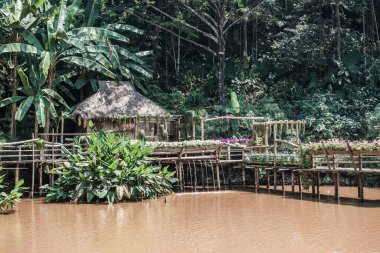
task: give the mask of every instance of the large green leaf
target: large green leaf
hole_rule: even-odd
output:
[[[62,75],[60,75],[55,79],[54,80],[52,83],[53,86],[55,86],[77,75],[77,73],[73,71]]]
[[[97,0],[89,0],[86,5],[85,10],[85,17],[84,24],[82,25],[89,27],[89,26],[93,26],[94,23],[99,14],[99,1]]]
[[[16,0],[14,11],[14,15],[17,20],[20,21],[23,7],[23,4],[21,0]]]
[[[67,104],[61,96],[55,91],[51,89],[43,89],[42,92],[43,92],[48,95],[49,95],[55,99],[61,104],[67,108],[68,108],[68,105]]]
[[[62,60],[68,63],[75,64],[84,67],[88,70],[98,72],[113,79],[116,78],[116,75],[106,68],[100,64],[95,61],[83,57],[79,57],[72,56],[64,58]]]
[[[10,104],[15,103],[25,98],[25,96],[13,96],[15,97],[11,97],[1,100],[0,103],[0,108],[6,106]]]
[[[38,50],[42,51],[43,49],[42,45],[41,44],[38,39],[37,39],[33,33],[27,30],[23,30],[21,33],[21,34],[25,41],[26,41],[30,44],[37,48]]]
[[[59,33],[64,31],[64,23],[66,18],[67,0],[61,0],[59,16],[58,17],[57,25],[55,31],[55,33]]]
[[[20,105],[17,111],[15,116],[16,120],[20,121],[24,118],[26,114],[29,110],[33,102],[34,98],[33,97],[29,97],[23,101]]]
[[[23,90],[26,95],[31,96],[33,95],[33,91],[30,85],[29,80],[29,79],[21,68],[18,68],[17,71],[24,88]]]
[[[35,98],[35,108],[37,117],[37,121],[38,123],[41,127],[45,127],[46,121],[45,109],[45,105],[43,101],[42,100],[41,96],[39,96]]]
[[[81,27],[83,28],[79,28],[71,30],[71,34],[76,36],[79,38],[81,38],[81,36],[88,35],[94,35],[100,37],[111,39],[123,42],[127,42],[129,41],[127,37],[118,33],[104,28],[92,27]]]
[[[108,24],[102,27],[112,30],[129,31],[130,31],[137,34],[142,34],[144,33],[143,30],[137,28],[133,26],[124,24]]]
[[[48,110],[52,116],[54,118],[58,118],[58,117],[54,104],[46,97],[42,97],[43,102],[45,105],[45,106]]]
[[[81,11],[82,0],[74,0],[71,5],[67,8],[67,16],[64,25],[65,30],[67,30],[69,29],[71,25],[75,23],[75,16],[79,14]]]
[[[126,58],[131,60],[135,62],[140,64],[144,64],[144,63],[139,57],[125,49],[120,47],[117,47],[117,52],[118,50],[119,54]]]
[[[42,60],[40,64],[40,71],[44,76],[46,80],[49,72],[51,62],[50,57],[50,52],[48,51],[44,51],[42,54]]]
[[[25,53],[38,54],[40,51],[35,47],[27,44],[19,43],[8,43],[10,44],[6,44],[0,47],[0,54],[5,53]]]
[[[128,63],[127,65],[126,63],[126,67],[128,67],[136,71],[141,74],[145,77],[147,78],[151,78],[152,77],[151,73],[150,73],[140,66],[139,66],[135,64]]]

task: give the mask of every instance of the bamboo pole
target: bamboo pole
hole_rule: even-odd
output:
[[[364,192],[363,188],[362,173],[361,174],[362,168],[362,158],[360,154],[359,156],[359,173],[357,174],[358,186],[358,197],[360,201],[364,201]]]
[[[204,121],[205,120],[201,119],[201,140],[204,140],[205,139],[204,132]]]
[[[267,184],[267,189],[271,188],[270,187],[270,174],[269,170],[266,170]]]
[[[19,168],[21,161],[22,158],[21,153],[21,146],[19,146],[18,149],[18,159],[19,163],[16,165],[15,178],[15,186],[19,180],[19,174],[20,170]]]
[[[33,198],[34,196],[34,192],[35,176],[35,144],[36,143],[32,142],[32,182],[30,196],[31,197]],[[32,135],[32,139],[36,138],[35,137],[33,132]]]
[[[312,194],[314,197],[315,193],[315,174],[316,173],[312,172]]]
[[[273,180],[274,190],[277,190],[277,172],[276,168],[273,169],[273,173],[274,179]]]

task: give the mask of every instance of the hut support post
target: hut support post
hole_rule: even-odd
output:
[[[266,170],[267,184],[267,189],[271,188],[270,187],[270,174],[269,170]]]
[[[230,190],[231,188],[231,163],[228,163],[228,186]],[[228,146],[227,147],[227,158],[230,162],[231,158],[231,152],[230,148],[232,147]]]
[[[302,175],[300,171],[299,174],[299,192],[302,193]]]
[[[292,169],[291,174],[291,190],[293,194],[295,191],[295,187],[294,176],[294,172]]]
[[[340,177],[339,172],[336,172],[334,176],[334,180],[335,178],[334,182],[335,196],[336,199],[340,198],[339,197],[339,181]]]
[[[317,195],[320,195],[320,172],[317,172],[317,181],[316,179],[317,183],[316,181],[317,185]]]
[[[274,179],[273,180],[274,190],[277,190],[277,172],[276,168],[273,169],[273,173]]]
[[[241,163],[242,175],[242,185],[245,190],[246,186],[246,174],[245,176],[246,172],[245,164],[243,163]]]
[[[359,155],[359,171],[357,175],[358,187],[358,197],[360,201],[364,201],[364,194],[363,185],[362,176],[363,174],[361,173],[362,169],[362,157],[363,156]]]
[[[285,171],[283,171],[281,172],[282,178],[282,191],[285,191]]]
[[[192,125],[192,140],[195,140],[196,136],[195,127],[195,122],[193,118],[192,119],[192,123],[191,121]]]
[[[314,197],[315,193],[315,174],[316,173],[312,172],[312,194]]]

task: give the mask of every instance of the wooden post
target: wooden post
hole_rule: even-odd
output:
[[[36,143],[32,142],[32,182],[30,196],[31,197],[33,198],[34,196],[34,192],[35,176],[35,144]],[[35,137],[33,132],[32,137],[33,140]]]
[[[201,119],[201,140],[204,140],[204,136],[205,138],[204,133],[204,121],[205,120]]]
[[[244,190],[246,187],[246,183],[245,170],[246,172],[245,164],[243,163],[241,163],[242,175],[242,183]]]
[[[134,132],[134,139],[137,139],[138,135],[138,119],[136,115],[134,118],[135,127]]]
[[[320,172],[317,172],[317,195],[320,195],[320,182],[321,184],[320,179]]]
[[[358,197],[360,201],[364,201],[364,192],[363,187],[362,176],[363,174],[361,173],[362,169],[362,157],[363,156],[359,155],[359,172],[357,173],[358,189]]]
[[[277,166],[277,142],[276,138],[277,134],[277,124],[275,123],[273,127],[273,137],[274,141],[273,146],[273,162],[275,169]]]
[[[232,186],[231,177],[231,164],[232,163],[228,162],[228,182],[229,188],[230,190]],[[231,159],[231,153],[230,146],[227,146],[227,158],[229,162]]]
[[[219,146],[216,152],[216,166],[217,182],[217,186],[218,190],[221,190],[220,177],[220,171],[219,173],[220,164],[221,148],[223,147]]]
[[[340,177],[339,172],[336,172],[335,175],[334,185],[335,193],[335,198],[338,199],[339,197],[339,181]]]
[[[267,189],[271,188],[270,187],[270,174],[269,170],[266,170],[267,184]]]
[[[283,171],[281,172],[282,178],[282,191],[285,191],[285,171]]]
[[[192,119],[192,123],[191,121],[192,125],[192,140],[195,140],[196,136],[195,127],[195,123],[193,117]]]
[[[18,162],[16,166],[15,177],[15,186],[19,180],[19,171],[20,173],[19,166],[20,166],[22,157],[21,156],[21,146],[19,146],[18,151],[18,158],[19,164]]]
[[[295,191],[295,185],[294,176],[294,172],[295,171],[291,170],[291,190],[293,194]]]
[[[184,175],[183,166],[182,159],[181,161],[184,152],[185,150],[185,148],[182,148],[178,155],[178,165],[180,184],[180,190],[183,191],[184,191],[184,179],[183,181]]]
[[[256,168],[253,168],[253,179],[254,183],[253,181],[254,184],[254,188],[257,188],[257,182],[256,175],[257,177],[256,172]]]
[[[194,191],[197,191],[197,173],[195,161],[194,163]]]
[[[244,154],[244,148],[242,152],[242,156],[241,160],[243,161],[241,164],[241,174],[243,182],[243,188],[245,189],[246,186],[245,181],[245,169]]]
[[[274,179],[273,180],[274,190],[277,190],[277,171],[275,167],[273,170]]]
[[[63,145],[64,141],[64,136],[63,138],[64,132],[64,120],[63,111],[61,114],[61,120],[62,118],[61,123],[61,142]]]
[[[256,188],[259,189],[260,187],[260,181],[259,168],[255,168],[256,180],[257,180],[256,184]]]
[[[302,193],[302,175],[300,171],[299,174],[299,192]]]
[[[316,173],[312,172],[312,179],[311,177],[312,181],[312,194],[314,197],[315,193],[315,174]]]
[[[178,123],[177,121],[178,126],[177,124],[178,128],[178,141],[182,140],[181,139],[181,118],[178,118]],[[159,124],[158,122],[157,124]]]
[[[205,189],[205,168],[204,170],[202,166],[201,165],[201,170],[202,184],[203,192]],[[205,162],[205,166],[208,166],[206,164]]]

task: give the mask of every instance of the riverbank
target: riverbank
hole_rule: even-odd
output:
[[[357,206],[311,201],[305,201],[294,198],[286,198],[281,195],[271,194],[256,194],[252,192],[228,191],[219,192],[189,193],[171,195],[161,199],[112,205],[78,204],[51,204],[43,203],[42,199],[25,199],[16,207],[15,212],[9,215],[0,215],[0,252],[165,252],[323,252],[380,252],[380,242],[378,238],[380,223],[379,217],[380,211],[379,206]],[[380,199],[380,190],[367,188],[367,195]],[[356,188],[352,187],[341,191],[354,193]]]

